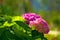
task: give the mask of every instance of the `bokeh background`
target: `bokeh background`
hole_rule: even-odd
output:
[[[0,16],[8,16],[6,15],[11,16],[19,16],[27,12],[32,12],[38,14],[40,14],[42,17],[43,18],[47,21],[49,25],[50,31],[48,34],[44,34],[46,35],[44,36],[48,38],[48,40],[60,40],[60,0],[0,0]]]

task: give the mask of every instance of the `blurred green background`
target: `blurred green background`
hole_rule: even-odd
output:
[[[60,0],[0,0],[0,16],[8,16],[6,15],[11,16],[19,16],[27,12],[31,12],[36,13],[41,15],[42,17],[43,18],[48,22],[50,30],[49,34],[44,35],[50,40],[60,40]]]

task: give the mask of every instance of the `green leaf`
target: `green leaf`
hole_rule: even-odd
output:
[[[24,29],[28,31],[29,30],[31,30],[27,24],[21,21],[15,21],[19,26],[24,28]]]
[[[10,16],[6,16],[8,15],[4,16],[5,20],[9,22],[7,23],[12,23],[12,17]]]
[[[3,17],[0,17],[0,26],[2,26],[4,24],[5,20]]]
[[[5,29],[2,33],[0,37],[0,40],[20,40],[20,38],[16,36],[16,35],[11,33],[9,30],[10,29],[6,29],[5,27]]]
[[[24,28],[16,24],[14,25],[13,25],[12,29],[16,35],[17,36],[20,38],[24,39],[25,40],[30,40],[31,38],[30,33],[28,32],[31,32],[24,29]]]
[[[44,38],[44,34],[42,33],[37,32],[39,31],[33,30],[32,31],[32,38],[35,39],[41,38],[42,40]]]
[[[36,29],[35,26],[32,26],[32,30],[35,30]]]
[[[13,18],[12,16],[12,21],[20,21],[24,22],[25,20],[25,19],[19,16],[14,16]]]
[[[0,28],[0,37],[1,35],[5,29],[4,28]]]

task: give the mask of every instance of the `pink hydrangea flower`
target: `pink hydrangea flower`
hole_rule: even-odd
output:
[[[30,24],[29,25],[31,29],[33,25],[38,32],[43,32],[41,33],[47,34],[49,32],[49,28],[47,22],[44,20],[40,18],[41,19],[37,19],[34,21],[30,21]]]
[[[40,18],[42,17],[34,13],[27,13],[23,15],[23,19],[24,18],[28,21],[32,21],[38,19],[36,18]]]
[[[23,15],[23,17],[26,21],[26,22],[29,26],[31,29],[34,25],[35,29],[36,30],[39,32],[46,34],[49,32],[49,28],[47,22],[46,21],[42,19],[42,17],[34,13],[27,13]]]

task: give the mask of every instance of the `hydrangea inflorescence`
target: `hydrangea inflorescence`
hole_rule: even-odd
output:
[[[41,16],[34,13],[27,13],[23,15],[23,17],[26,21],[26,22],[29,26],[31,29],[34,25],[35,30],[37,30],[39,32],[46,34],[49,32],[49,28],[47,23],[44,19],[43,20]]]

